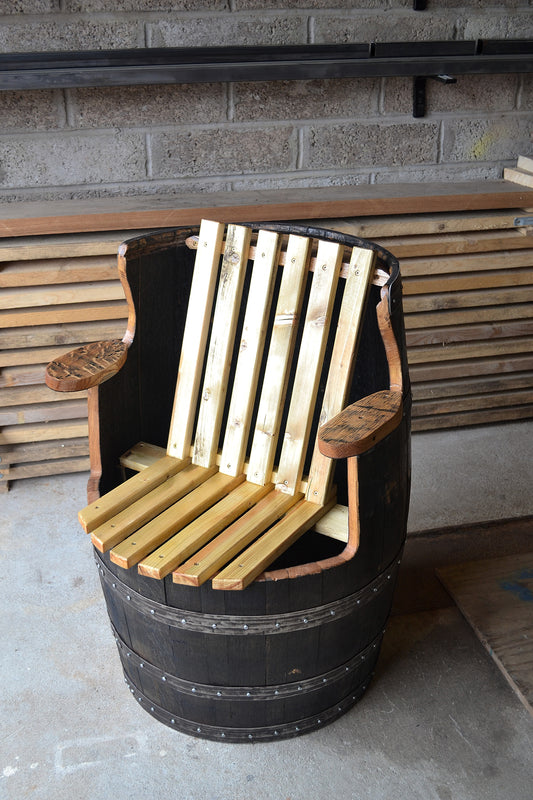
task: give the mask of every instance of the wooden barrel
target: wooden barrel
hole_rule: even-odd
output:
[[[362,696],[372,676],[389,614],[406,531],[410,475],[410,398],[401,303],[401,284],[396,260],[372,243],[362,242],[378,251],[380,266],[389,272],[390,312],[400,350],[404,376],[404,416],[399,427],[359,459],[360,546],[353,559],[325,569],[326,560],[340,553],[345,545],[315,532],[307,533],[260,578],[243,591],[215,591],[209,583],[198,588],[173,583],[171,574],[161,582],[139,575],[135,569],[123,570],[95,549],[95,557],[126,680],[133,696],[149,714],[172,727],[192,735],[220,741],[251,742],[291,737],[322,727],[344,713]],[[379,298],[379,287],[373,287],[363,328],[350,402],[388,386],[388,369],[374,310]],[[100,440],[117,439],[122,422],[116,411],[121,379],[127,389],[142,377],[132,374],[138,359],[128,359],[122,378],[100,386]],[[345,464],[339,464],[338,481],[340,502],[346,502]],[[102,448],[103,482],[105,489],[114,484],[106,465],[107,451]],[[327,234],[348,245],[361,244],[354,236]],[[318,235],[316,229],[281,226],[283,230]],[[175,265],[183,248],[182,236],[170,261]],[[143,396],[148,407],[153,407],[148,384]],[[138,305],[139,331],[147,329]],[[135,345],[146,353],[148,345],[141,340]],[[138,422],[138,438],[147,438]],[[146,268],[147,260],[139,259],[139,269]]]

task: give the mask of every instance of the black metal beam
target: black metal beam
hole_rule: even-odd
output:
[[[377,43],[341,45],[314,45],[251,47],[153,48],[134,50],[0,54],[0,90],[13,90],[174,83],[293,80],[364,77],[389,77],[396,76],[429,77],[439,75],[524,73],[533,72],[533,40],[475,40],[470,41]]]

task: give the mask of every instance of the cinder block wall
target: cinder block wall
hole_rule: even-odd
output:
[[[412,80],[403,78],[297,82],[213,84],[0,92],[0,200],[71,198],[153,193],[173,193],[351,184],[432,181],[462,181],[501,177],[503,165],[513,165],[518,154],[531,155],[533,80],[532,75],[460,76],[456,85],[446,86],[428,80],[428,114],[421,120],[412,117]],[[533,37],[533,0],[504,0],[498,3],[475,0],[429,0],[427,11],[414,11],[410,0],[299,0],[285,4],[277,0],[0,0],[0,50],[4,52],[181,46],[239,45]]]

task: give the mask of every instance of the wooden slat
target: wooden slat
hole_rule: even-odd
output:
[[[82,257],[91,256],[111,255],[116,256],[118,248],[123,241],[134,234],[132,230],[120,230],[120,226],[116,226],[114,230],[105,229],[99,233],[89,232],[81,232],[84,226],[80,226],[77,231],[54,231],[50,228],[43,230],[40,235],[33,235],[22,227],[18,233],[10,234],[15,238],[2,238],[0,245],[0,262]],[[12,206],[17,209],[17,213],[22,213],[24,204],[17,203]],[[62,235],[51,235],[59,232]],[[0,209],[0,217],[3,215]]]
[[[515,289],[511,288],[478,290],[474,291],[440,293],[436,295],[408,296],[403,299],[405,313],[428,311],[439,311],[445,309],[470,308],[479,306],[486,307],[496,305],[507,305],[525,303],[530,303],[533,299],[533,285]]]
[[[467,358],[481,358],[494,356],[533,352],[533,337],[508,338],[486,341],[453,343],[426,347],[419,347],[411,348],[408,353],[409,364],[426,364],[432,361],[459,360]]]
[[[406,327],[410,330],[415,329],[484,322],[495,322],[501,320],[517,320],[531,317],[531,304],[524,302],[509,305],[480,307],[461,309],[447,309],[440,311],[431,311],[407,314],[405,319]]]
[[[279,236],[273,232],[259,231],[256,250],[238,356],[221,456],[220,471],[230,475],[240,474],[244,468],[245,450],[248,441],[250,420],[252,414],[267,330],[268,317],[270,311],[278,262]]]
[[[342,258],[342,247],[331,242],[319,241],[317,262],[321,266],[314,273],[306,314],[302,338],[284,435],[277,476],[278,485],[282,490],[292,494],[296,491],[302,476],[312,417],[328,335],[331,316]]]
[[[21,443],[44,441],[59,439],[77,438],[87,436],[88,432],[88,428],[86,419],[74,419],[65,421],[62,420],[36,424],[5,426],[0,432],[0,445],[9,445]]]
[[[13,349],[0,351],[0,367],[35,364],[46,364],[50,361],[59,357],[65,353],[65,346],[30,348]]]
[[[523,319],[498,322],[464,325],[454,325],[447,327],[441,327],[411,330],[407,332],[406,337],[408,349],[425,345],[436,345],[445,346],[452,343],[475,341],[486,341],[496,339],[509,338],[533,335],[533,319]]]
[[[421,236],[382,238],[380,242],[385,248],[391,250],[398,259],[428,256],[469,253],[491,252],[498,250],[524,249],[529,247],[527,240],[516,230],[503,231],[481,231],[472,236],[457,234],[445,234],[441,236]]]
[[[86,400],[86,391],[69,393],[67,397],[51,390],[46,386],[35,385],[35,386],[24,387],[4,388],[0,389],[0,409],[4,409],[19,406],[23,406],[31,404],[60,404],[77,400]]]
[[[528,268],[516,268],[512,270],[493,270],[489,272],[475,272],[471,274],[465,273],[412,278],[404,276],[403,285],[406,296],[426,294],[440,294],[448,292],[454,292],[502,287],[522,286],[533,285],[533,270]]]
[[[533,414],[533,405],[529,404],[525,406],[506,406],[496,409],[490,409],[425,417],[414,417],[412,421],[412,431],[416,432],[477,425],[483,425],[531,418]]]
[[[84,530],[89,533],[109,519],[151,491],[187,465],[186,461],[173,458],[169,456],[165,456],[155,464],[132,477],[80,511],[78,516]]]
[[[76,458],[89,455],[89,446],[86,437],[74,439],[41,442],[17,443],[0,448],[0,457],[3,463],[16,464],[51,461],[69,458]]]
[[[252,507],[266,494],[272,490],[272,484],[261,486],[245,482],[236,488],[227,496],[214,505],[180,531],[156,550],[149,556],[139,563],[138,569],[140,574],[161,580],[186,559],[222,530],[233,523],[235,519]]]
[[[117,261],[115,256],[89,256],[74,258],[54,258],[25,261],[0,262],[0,288],[13,287],[54,285],[94,281],[118,281]]]
[[[440,414],[447,414],[465,411],[500,408],[505,407],[523,405],[533,405],[533,387],[515,391],[485,392],[481,394],[447,398],[417,402],[413,414],[416,417]]]
[[[140,528],[205,481],[215,473],[216,468],[207,469],[190,464],[118,513],[92,531],[91,540],[94,546],[101,552],[105,552],[116,545],[132,533]]]
[[[409,278],[416,276],[426,276],[468,273],[493,270],[511,270],[533,266],[533,248],[528,249],[511,251],[507,250],[499,250],[484,253],[480,255],[472,254],[466,254],[458,256],[428,256],[420,258],[402,258],[401,265],[402,277]]]
[[[308,238],[291,235],[288,240],[286,255],[286,265],[283,271],[264,377],[247,473],[248,480],[261,485],[270,479],[279,432],[279,428],[286,392],[290,361],[294,347],[302,303],[308,264],[310,243]]]
[[[325,389],[319,423],[322,426],[344,408],[351,381],[367,299],[375,264],[375,255],[373,251],[353,248],[349,275],[346,281],[331,359],[331,364]],[[315,445],[310,467],[306,499],[323,505],[330,490],[331,479],[334,462],[321,454]]]
[[[0,327],[7,328],[13,328],[30,326],[51,325],[51,324],[102,320],[127,319],[127,308],[125,300],[123,302],[103,301],[99,303],[91,303],[85,302],[53,307],[17,310],[6,310],[0,312]]]
[[[224,226],[219,223],[203,220],[200,229],[200,246],[196,258],[180,361],[168,441],[167,452],[183,459],[189,453],[196,411],[196,400],[199,389],[205,353],[209,325],[218,271],[221,244],[224,233]]]
[[[213,463],[217,451],[232,355],[232,350],[248,258],[248,252],[251,236],[251,229],[240,226],[228,225],[226,235],[226,246],[222,262],[218,291],[206,363],[205,375],[200,397],[198,420],[195,435],[194,444],[193,461],[205,467]]]
[[[151,465],[164,456],[166,452],[164,448],[144,442],[139,442],[120,457],[120,463],[123,468],[127,468],[135,471],[139,471]]]
[[[421,381],[454,380],[460,377],[487,375],[495,375],[533,370],[533,355],[526,355],[513,355],[496,358],[483,358],[439,363],[435,362],[427,364],[415,365],[410,368],[410,377],[413,382]]]
[[[110,556],[112,561],[123,568],[128,568],[132,567],[168,539],[183,528],[244,481],[244,475],[235,477],[222,475],[219,471],[194,490],[164,511],[156,518],[142,527],[111,550]],[[147,472],[149,468],[139,473],[136,477],[141,477]]]
[[[62,346],[64,351],[84,343],[122,338],[126,328],[126,306],[124,306],[124,313],[119,321],[106,321],[84,322],[65,324],[52,324],[24,327],[16,327],[9,329],[0,329],[0,349],[34,348],[41,346]]]
[[[67,458],[56,460],[45,460],[34,463],[20,464],[11,467],[6,471],[2,470],[0,474],[5,480],[9,481],[55,475],[68,474],[88,471],[90,467],[89,456],[82,458]]]
[[[272,491],[262,499],[249,511],[228,527],[177,569],[173,573],[173,581],[182,584],[198,586],[212,577],[230,560],[249,544],[261,533],[266,530],[286,513],[297,502],[304,497],[301,493],[290,495],[276,491]]]
[[[323,507],[303,500],[290,509],[279,523],[275,525],[242,553],[212,580],[213,589],[233,590],[245,588],[267,567],[306,531],[310,529],[319,518],[334,505],[334,500]]]
[[[54,421],[55,420],[66,420],[83,418],[87,411],[87,399],[75,400],[69,400],[59,404],[38,403],[16,407],[0,408],[0,426],[11,426]]]
[[[66,305],[76,303],[85,303],[116,300],[124,299],[124,292],[120,282],[110,281],[102,281],[98,282],[82,283],[40,287],[28,286],[4,289],[0,294],[0,309],[28,309],[33,307]]]
[[[520,373],[500,376],[486,376],[455,380],[414,383],[412,388],[413,392],[413,398],[418,404],[422,401],[438,398],[458,397],[468,395],[477,395],[492,392],[500,392],[533,387],[533,372],[524,372]]]

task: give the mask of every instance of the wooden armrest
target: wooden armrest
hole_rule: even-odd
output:
[[[67,392],[87,389],[104,382],[118,372],[125,362],[127,355],[128,345],[120,340],[111,340],[85,345],[67,353],[60,358],[53,361],[48,364],[45,371],[45,381],[48,387],[54,390]]]
[[[368,396],[346,408],[321,427],[318,432],[318,444],[320,452],[324,455],[331,458],[350,458],[360,454],[374,446],[397,427],[402,417],[402,396],[400,391],[384,390]]]

